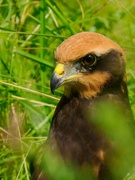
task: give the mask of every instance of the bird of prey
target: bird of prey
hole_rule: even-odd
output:
[[[122,110],[125,117],[131,120],[133,119],[131,108],[129,102],[126,80],[126,63],[125,56],[122,49],[119,45],[103,35],[93,32],[81,32],[66,39],[58,46],[55,52],[56,67],[51,79],[50,86],[53,94],[59,86],[64,86],[64,93],[55,111],[50,130],[47,142],[51,145],[53,150],[57,149],[62,158],[67,162],[71,162],[81,169],[90,168],[92,172],[94,179],[111,179],[110,171],[106,164],[110,160],[113,153],[113,145],[109,141],[102,129],[95,123],[96,119],[96,113],[99,107],[98,104],[101,102],[105,103],[108,101],[118,105]],[[102,117],[104,117],[104,113]]]

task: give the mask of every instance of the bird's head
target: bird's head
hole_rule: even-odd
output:
[[[70,37],[61,43],[57,48],[55,52],[55,58],[57,64],[52,77],[51,82],[51,90],[54,94],[55,89],[63,85],[64,85],[65,89],[65,95],[69,97],[74,94],[76,94],[82,98],[90,98],[99,94],[103,91],[105,87],[116,83],[117,84],[125,78],[125,57],[122,50],[120,46],[108,38],[100,34],[92,32],[82,32],[77,34]]]

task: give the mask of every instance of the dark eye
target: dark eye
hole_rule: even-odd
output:
[[[96,64],[97,60],[96,56],[93,54],[89,54],[83,58],[82,61],[82,65],[88,67],[94,66]]]

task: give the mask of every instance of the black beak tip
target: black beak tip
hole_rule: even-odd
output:
[[[55,85],[53,79],[51,78],[50,84],[50,88],[53,95],[55,92],[55,88],[56,90]]]
[[[55,73],[53,73],[50,83],[50,87],[52,94],[54,94],[56,89],[60,86],[59,85],[60,80],[57,74]]]
[[[53,85],[52,84],[51,82],[50,84],[50,88],[53,95],[55,94],[55,89]]]

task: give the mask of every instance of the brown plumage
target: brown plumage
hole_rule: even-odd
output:
[[[118,105],[123,110],[125,117],[132,120],[133,119],[128,97],[126,82],[126,76],[125,69],[126,65],[124,53],[120,46],[106,37],[100,34],[92,32],[83,32],[72,36],[67,39],[58,46],[55,52],[55,57],[57,64],[58,62],[51,80],[51,89],[53,93],[58,86],[64,86],[64,93],[57,107],[53,118],[51,127],[47,142],[50,147],[52,147],[53,151],[57,150],[65,161],[66,162],[71,162],[76,166],[82,169],[86,168],[91,169],[95,178],[104,179],[112,179],[108,165],[112,151],[112,144],[109,139],[100,127],[94,122],[96,117],[95,115],[98,107],[98,103],[103,102],[110,101]]]

